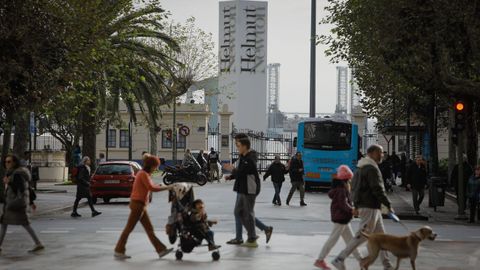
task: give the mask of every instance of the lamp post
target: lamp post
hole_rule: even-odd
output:
[[[316,0],[311,0],[311,29],[310,52],[310,110],[309,117],[314,118],[316,114],[316,76]]]
[[[177,136],[176,117],[176,96],[174,96],[173,101],[173,112],[172,135],[172,159],[175,165],[177,164]]]

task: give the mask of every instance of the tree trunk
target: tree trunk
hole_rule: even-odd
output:
[[[17,112],[15,119],[15,131],[14,136],[13,153],[21,159],[26,158],[24,153],[28,150],[29,142],[29,111],[25,112]]]
[[[0,166],[0,175],[2,179],[5,174],[5,169],[3,165],[7,154],[9,153],[11,142],[11,137],[13,122],[13,117],[10,113],[6,112],[6,120],[3,126],[4,134],[2,147],[1,158],[2,166]],[[2,184],[0,184],[0,202],[4,202],[4,190],[5,186]]]
[[[478,135],[476,119],[477,119],[476,106],[477,106],[476,102],[475,102],[470,99],[466,103],[466,132],[466,151],[468,162],[471,166],[476,166],[478,157],[477,151],[478,149]]]
[[[82,130],[82,157],[88,156],[92,161],[92,169],[95,165],[96,153],[96,130],[97,124],[96,117],[97,105],[95,100],[92,100],[87,107],[90,108],[82,113],[82,126],[81,124]],[[94,96],[96,93],[94,90]]]
[[[150,144],[150,150],[149,148],[150,154],[158,156],[158,149],[157,140],[159,132],[154,129],[156,128],[151,128],[153,127],[149,128]]]

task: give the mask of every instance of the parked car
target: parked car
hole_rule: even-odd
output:
[[[217,162],[219,174],[219,179],[222,179],[223,177],[222,166],[220,162],[221,161]],[[196,160],[200,152],[200,150],[191,150],[191,153]],[[209,151],[204,151],[205,159],[208,160],[208,154],[211,152]],[[207,170],[208,172],[208,167]]]
[[[142,168],[137,162],[127,161],[113,161],[111,162],[106,162],[100,163],[92,177],[90,190],[92,194],[93,202],[96,203],[98,198],[102,198],[105,203],[109,203],[112,198],[130,198],[131,193],[135,176]]]

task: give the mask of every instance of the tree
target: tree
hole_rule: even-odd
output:
[[[47,1],[37,0],[14,1],[2,0],[0,4],[0,107],[5,117],[4,127],[8,134],[16,122],[14,146],[14,153],[22,157],[28,145],[28,116],[29,112],[41,107],[47,100],[61,92],[63,83],[60,76],[63,71],[63,60],[65,56],[63,34],[56,18],[48,9]],[[2,160],[10,147],[10,138],[6,135],[3,141]]]
[[[435,110],[439,102],[449,102],[453,95],[476,99],[480,98],[478,70],[480,55],[478,50],[480,25],[479,17],[480,13],[477,1],[449,1],[445,0],[433,1],[416,1],[410,0],[398,1],[376,0],[330,0],[327,9],[330,14],[323,22],[334,24],[331,36],[321,38],[329,47],[327,53],[334,60],[346,60],[357,71],[356,75],[367,99],[379,99],[381,94],[388,92],[409,97],[408,102],[420,101],[419,106],[427,109],[427,124],[429,128],[432,156],[432,171],[436,172],[438,161],[436,154],[436,140],[437,130]],[[387,85],[389,91],[378,91],[378,88]]]
[[[104,119],[107,99],[113,98],[118,100],[113,102],[114,106],[119,104],[119,99],[125,100],[133,119],[135,115],[131,105],[133,100],[140,104],[150,104],[150,98],[155,91],[162,91],[163,89],[151,89],[149,93],[141,92],[138,86],[147,78],[140,74],[143,70],[148,69],[158,76],[161,70],[169,71],[171,59],[161,50],[149,45],[149,41],[154,40],[175,51],[177,47],[176,42],[163,32],[164,27],[161,21],[165,19],[164,10],[158,7],[158,1],[152,1],[141,7],[135,7],[130,0],[112,1],[90,0],[88,1],[66,0],[62,4],[52,5],[52,9],[62,18],[65,26],[65,31],[73,34],[66,38],[69,68],[65,76],[75,90],[88,97],[92,97],[82,110],[81,125],[83,141],[83,155],[95,157],[96,143],[96,136],[99,125]],[[161,76],[156,77],[160,81]]]

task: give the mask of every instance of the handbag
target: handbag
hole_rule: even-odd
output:
[[[26,201],[23,195],[21,194],[17,194],[17,196],[11,201],[6,205],[7,209],[8,210],[17,212],[26,209],[27,205]]]

